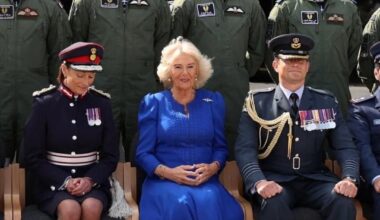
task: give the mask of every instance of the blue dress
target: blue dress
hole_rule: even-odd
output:
[[[188,104],[189,115],[184,114],[184,106],[175,101],[169,89],[155,94],[149,94],[145,96],[141,104],[139,114],[139,127],[140,135],[136,155],[136,161],[146,172],[148,176],[143,184],[140,205],[140,220],[194,220],[198,219],[217,220],[236,220],[243,219],[243,214],[240,206],[219,181],[217,174],[206,182],[198,186],[181,185],[166,179],[161,179],[153,173],[159,163],[171,167],[183,165],[190,165],[200,163],[210,163],[217,160],[224,167],[228,151],[224,135],[224,126],[225,106],[221,94],[202,89],[198,89],[196,93],[194,100]]]

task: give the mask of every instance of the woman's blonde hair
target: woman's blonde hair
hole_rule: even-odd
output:
[[[201,54],[201,53],[195,45],[189,41],[180,36],[173,40],[162,50],[161,57],[161,61],[157,69],[157,74],[160,80],[163,84],[166,89],[172,87],[172,83],[170,79],[170,73],[172,64],[174,60],[182,54],[187,54],[193,57],[196,61],[198,66],[197,79],[195,85],[196,88],[199,88],[203,86],[211,76],[213,72],[211,61],[207,56]]]

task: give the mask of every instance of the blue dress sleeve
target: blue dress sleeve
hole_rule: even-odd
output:
[[[147,94],[142,100],[138,114],[139,136],[139,140],[138,145],[136,151],[136,163],[150,176],[154,176],[154,171],[160,162],[155,155],[155,150],[157,141],[157,134],[158,112],[158,101],[154,94]]]
[[[213,98],[214,102],[212,104],[212,113],[214,129],[213,149],[213,161],[218,161],[221,167],[221,169],[224,167],[228,152],[224,126],[225,122],[225,105],[223,97],[219,92],[215,92]]]

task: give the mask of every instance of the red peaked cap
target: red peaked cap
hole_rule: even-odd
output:
[[[69,46],[61,51],[58,55],[61,61],[65,61],[70,64],[79,65],[99,65],[103,56],[104,47],[99,44],[91,42],[78,42]]]

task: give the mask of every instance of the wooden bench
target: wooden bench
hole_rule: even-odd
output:
[[[0,168],[0,209],[1,211],[3,216],[2,216],[4,220],[12,220],[13,216],[12,215],[12,205],[11,184],[11,169],[10,167]]]
[[[12,179],[12,191],[13,213],[13,220],[21,220],[23,211],[25,208],[25,170],[19,166],[20,165],[16,163],[11,165]],[[138,208],[136,203],[134,199],[129,195],[133,195],[135,189],[129,188],[124,187],[133,187],[133,181],[125,181],[130,174],[127,172],[131,172],[134,170],[130,166],[130,164],[118,163],[117,168],[113,175],[119,182],[124,189],[125,193],[125,198],[132,210],[132,215],[125,219],[132,220],[138,220]],[[38,210],[33,210],[41,212],[41,215],[46,215],[42,212]],[[127,192],[131,192],[128,195]]]

